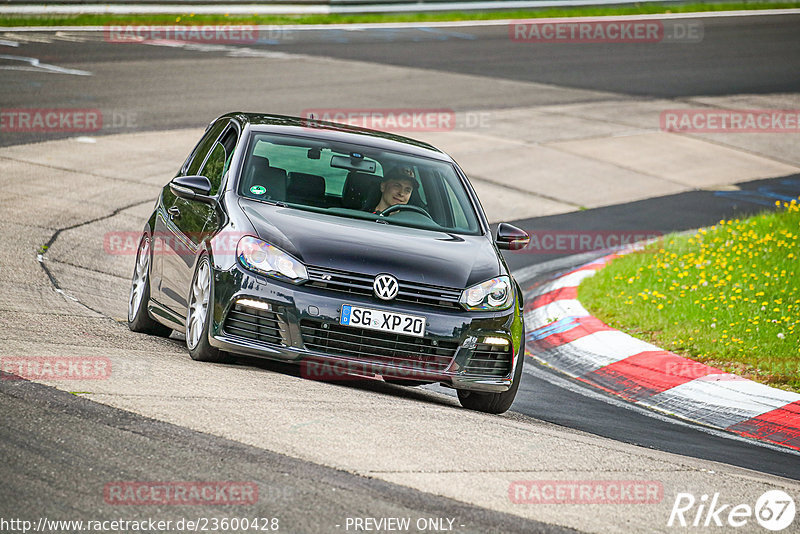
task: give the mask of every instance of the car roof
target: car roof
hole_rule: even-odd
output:
[[[444,161],[453,162],[452,158],[437,148],[427,143],[391,133],[320,120],[282,115],[237,112],[224,115],[220,118],[227,117],[238,120],[243,125],[249,125],[253,131],[310,137],[340,142],[364,145],[386,150],[412,154]]]

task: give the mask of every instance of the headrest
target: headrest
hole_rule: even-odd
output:
[[[322,176],[299,172],[290,172],[288,175],[289,181],[287,190],[288,194],[296,196],[324,197],[325,193],[325,181]]]
[[[269,159],[265,157],[256,155],[252,155],[252,165],[256,167],[269,167],[270,165]]]

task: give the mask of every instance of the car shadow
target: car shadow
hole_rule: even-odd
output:
[[[336,379],[315,379],[303,375],[301,366],[297,363],[291,363],[240,355],[233,355],[236,360],[229,365],[253,367],[264,370],[315,382],[323,382],[335,387],[342,387],[356,390],[365,391],[392,397],[408,399],[435,405],[455,407],[461,409],[457,399],[417,387],[388,383],[377,377],[371,378],[353,374],[336,373],[342,378]]]

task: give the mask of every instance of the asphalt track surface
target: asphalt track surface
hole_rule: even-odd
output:
[[[246,509],[235,505],[148,506],[148,516],[175,523],[184,518],[218,517],[279,518],[279,531],[315,532],[344,530],[347,517],[456,518],[455,531],[475,533],[565,533],[574,531],[468,505],[377,480],[368,479],[158,421],[93,402],[42,385],[20,380],[0,380],[0,411],[13,415],[0,424],[0,451],[5,462],[15,467],[6,471],[0,492],[2,517],[86,518],[143,519],[136,507],[123,507],[107,501],[98,506],[97,497],[112,480],[150,480],[155,476],[177,481],[206,480],[248,481],[259,485],[258,502]]]
[[[800,16],[706,20],[702,48],[675,44],[632,45],[610,53],[605,46],[559,45],[528,46],[509,41],[506,27],[425,32],[366,32],[355,35],[320,32],[287,42],[251,45],[255,49],[332,57],[485,76],[496,79],[535,81],[570,88],[618,92],[644,98],[749,93],[797,92],[800,88]],[[83,63],[105,64],[114,77],[78,79],[27,71],[0,85],[2,107],[41,107],[78,106],[141,110],[138,123],[125,129],[157,130],[199,126],[231,108],[296,112],[324,98],[331,105],[376,100],[367,80],[332,81],[324,77],[301,95],[280,95],[280,82],[268,73],[241,68],[225,59],[226,51],[173,50],[169,48],[113,45],[98,39],[27,44],[24,53],[46,62],[80,69]],[[78,461],[88,447],[107,447],[99,457],[114,458],[118,469],[130,469],[128,460],[135,457],[138,467],[128,478],[144,477],[155,465],[153,457],[175,469],[175,479],[190,478],[193,470],[220,468],[245,473],[263,463],[264,451],[236,449],[240,445],[131,416],[31,384],[6,382],[0,389],[1,410],[28,410],[15,427],[0,424],[3,458],[14,458],[21,467],[17,481],[3,481],[2,499],[7,503],[35,503],[43,493],[19,493],[24,484],[40,490],[84,474],[92,464]],[[528,416],[626,442],[800,479],[800,463],[795,456],[746,442],[712,436],[698,429],[661,421],[558,386],[543,378],[547,370],[525,376],[513,410]],[[520,221],[525,229],[600,229],[617,228],[667,231],[688,229],[762,209],[761,205],[702,190],[628,204]],[[363,508],[375,517],[397,505],[420,513],[469,514],[476,529],[502,523],[505,531],[532,529],[532,525],[515,518],[494,516],[444,499],[417,496],[410,490],[332,472],[325,475],[358,500],[373,495]],[[465,90],[461,101],[449,102],[446,93],[440,96],[441,104],[458,110],[489,106],[508,107],[547,103],[571,103],[584,97],[564,90],[542,95],[505,94],[502,103]],[[302,470],[318,468],[281,458],[282,469],[257,471],[269,488],[286,470],[298,474],[294,497],[320,500],[312,479],[303,479]],[[425,85],[410,87],[399,79],[393,88],[384,88],[379,101],[415,105],[413,94],[426,92]],[[508,255],[512,268],[520,268],[556,258],[548,255]],[[54,138],[40,134],[0,136],[0,146]],[[176,436],[188,437],[199,445],[192,456],[175,444]],[[86,437],[85,445],[65,450],[66,434]],[[123,63],[145,59],[145,67],[130,71]],[[133,429],[142,443],[132,444],[129,434],[120,435],[120,429]],[[782,184],[786,177],[767,183],[743,184],[743,188]],[[340,504],[328,495],[323,502],[332,509]],[[48,465],[48,475],[41,475],[36,465]],[[188,60],[176,70],[175,59]],[[229,447],[237,454],[222,454]]]
[[[0,100],[5,108],[98,108],[118,115],[119,125],[105,124],[102,134],[195,127],[231,110],[299,114],[306,108],[422,107],[461,110],[508,108],[601,100],[603,95],[584,91],[603,91],[643,98],[796,92],[800,84],[800,15],[777,15],[761,17],[704,18],[702,43],[560,44],[513,42],[507,26],[405,29],[266,31],[257,43],[244,43],[251,55],[281,53],[345,59],[384,65],[398,65],[439,72],[477,75],[492,80],[539,82],[554,87],[536,92],[498,89],[490,99],[482,88],[459,87],[457,100],[452,92],[422,75],[378,85],[362,73],[320,68],[316,73],[303,73],[303,91],[286,91],[296,79],[293,74],[237,64],[236,45],[213,44],[182,48],[106,43],[103,31],[86,34],[70,33],[50,39],[34,35],[19,49],[1,46],[2,54],[16,59],[0,58],[1,69],[30,69],[23,75],[13,76],[16,71],[3,72]],[[78,69],[90,63],[95,76],[55,76],[31,67],[21,57],[35,57],[42,63]],[[0,134],[0,146],[57,138],[57,134]],[[690,19],[679,19],[675,23],[697,24]],[[133,110],[136,121],[123,120]]]
[[[632,44],[621,50],[617,44],[553,43],[529,43],[510,40],[507,27],[458,29],[448,38],[443,38],[432,51],[428,43],[408,37],[401,47],[390,38],[363,47],[357,38],[340,33],[337,37],[344,41],[332,46],[328,43],[309,43],[276,47],[281,50],[453,72],[524,81],[532,81],[574,88],[598,90],[645,97],[676,97],[725,94],[794,92],[800,83],[800,36],[797,31],[797,15],[741,19],[702,19],[702,46],[694,46],[688,42]],[[676,19],[674,24],[691,25],[692,19]]]

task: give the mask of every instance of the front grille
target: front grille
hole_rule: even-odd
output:
[[[247,306],[237,302],[228,313],[223,325],[224,332],[230,335],[270,344],[283,344],[282,332],[284,328],[280,321],[277,313]]]
[[[465,369],[465,373],[486,376],[505,376],[509,374],[512,360],[512,350],[510,345],[499,345],[478,343]]]
[[[374,276],[308,266],[309,286],[353,294],[372,296]],[[437,286],[415,283],[399,280],[399,292],[395,300],[398,301],[452,309],[460,309],[459,300],[462,290]]]
[[[307,349],[335,356],[342,356],[372,363],[393,365],[412,369],[439,372],[446,370],[454,356],[459,344],[455,342],[436,342],[429,339],[351,327],[304,319],[300,322],[303,341]]]

